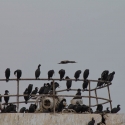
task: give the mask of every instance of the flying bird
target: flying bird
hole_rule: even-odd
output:
[[[36,79],[38,79],[40,75],[41,71],[40,73],[40,67],[41,65],[39,63],[37,70],[36,68],[35,75]]]
[[[61,61],[61,62],[57,64],[61,64],[74,63],[78,63],[74,61],[64,60],[65,61]]]
[[[9,80],[10,74],[10,68],[7,68],[5,71],[6,82],[10,81]]]

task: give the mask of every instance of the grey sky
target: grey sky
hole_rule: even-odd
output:
[[[125,13],[125,0],[108,0],[102,1],[98,0],[92,1],[94,0],[76,0],[41,0],[43,1],[37,0],[10,0],[1,0],[0,3],[0,54],[1,61],[0,66],[0,79],[5,77],[4,73],[6,68],[11,68],[11,78],[15,78],[13,72],[17,69],[22,69],[22,78],[33,78],[35,77],[34,73],[38,65],[41,64],[41,77],[47,77],[48,70],[53,69],[55,70],[55,78],[59,78],[58,71],[62,68],[66,70],[66,75],[74,79],[74,72],[79,69],[83,71],[88,68],[90,71],[89,79],[98,79],[103,70],[107,69],[111,72],[114,71],[116,72],[113,84],[110,88],[111,92],[111,97],[113,101],[113,107],[116,107],[117,104],[121,104],[121,113],[125,113],[125,102],[123,98],[125,93],[124,91],[125,85],[124,83],[125,61],[124,55],[125,51]],[[16,82],[1,82],[0,93],[4,94],[5,89],[9,90],[11,94],[16,94]],[[38,87],[42,86],[45,81],[37,81],[33,82],[27,81],[20,81],[20,93],[21,95],[29,83],[33,83],[34,87],[38,86]],[[70,60],[74,60],[78,62],[77,64],[61,65],[56,64],[61,61],[66,59]],[[106,89],[102,90],[99,90],[98,94],[102,97],[108,98]],[[81,88],[82,82],[73,82],[72,88]],[[61,86],[61,89],[66,88],[65,82],[59,82]],[[88,100],[83,99],[84,104],[88,104]],[[96,87],[96,83],[92,83],[92,87]],[[16,99],[11,97],[10,101],[14,101]],[[88,95],[87,91],[86,93],[82,93],[82,95]],[[104,105],[104,109],[110,105]],[[71,94],[76,94],[73,92],[68,92]],[[29,107],[25,105],[20,105],[23,106]],[[80,77],[82,79],[82,73]],[[68,94],[67,92],[62,94]],[[21,97],[20,100],[24,100]],[[93,105],[95,102],[93,99]],[[69,99],[68,102],[69,105]]]

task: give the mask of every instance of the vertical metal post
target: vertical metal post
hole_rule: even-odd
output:
[[[97,93],[96,88],[95,90],[96,102],[98,106],[98,102]]]
[[[17,80],[17,112],[19,112],[19,80]]]
[[[91,102],[91,96],[90,98],[91,94],[91,93],[90,89],[91,91],[90,82],[89,80],[89,110],[90,112]]]
[[[55,115],[55,84],[53,79],[53,104],[54,102],[53,107],[53,111]]]
[[[108,93],[109,97],[109,101],[110,99],[111,101],[110,91],[108,83],[107,85]],[[110,100],[110,109],[112,110],[112,103]]]

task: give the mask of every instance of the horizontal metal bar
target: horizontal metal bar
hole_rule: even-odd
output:
[[[41,78],[37,79],[33,78],[23,78],[19,79],[19,81],[30,80],[46,80],[50,81],[51,80],[60,81],[60,79],[58,78],[50,79],[50,80],[47,78]],[[101,82],[110,83],[112,82],[106,81],[96,80],[92,80],[88,79],[88,81],[93,82]],[[17,81],[17,79],[13,78],[11,79],[8,80],[10,81]],[[77,81],[86,81],[83,79],[79,79]],[[0,79],[0,81],[6,81],[6,79]],[[62,79],[62,81],[67,81],[67,79]],[[77,80],[75,79],[71,79],[69,80],[75,81]]]

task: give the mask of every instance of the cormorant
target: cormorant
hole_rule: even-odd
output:
[[[98,82],[97,85],[97,87],[102,87],[104,83],[105,82]],[[98,80],[103,80],[100,78],[98,78]]]
[[[116,112],[120,111],[120,105],[116,105],[118,106],[116,107],[111,110],[111,113],[118,113]]]
[[[93,117],[92,120],[87,124],[90,125],[94,125],[95,123],[95,121]]]
[[[102,80],[106,81],[108,76],[109,72],[108,70],[104,70],[101,75],[101,80]]]
[[[5,112],[8,113],[16,113],[16,105],[14,105],[11,103],[5,108]]]
[[[110,113],[109,107],[107,107],[105,111],[102,112],[109,113]]]
[[[82,106],[78,103],[80,102],[76,102],[75,108],[74,109],[77,113],[81,112]]]
[[[83,74],[84,81],[85,80],[88,78],[89,74],[89,69],[86,69]]]
[[[64,99],[59,103],[58,108],[58,112],[60,112],[65,108],[66,104],[66,99]]]
[[[103,108],[102,104],[98,104],[96,110],[98,113],[101,113],[103,109]]]
[[[60,74],[60,81],[61,81],[65,74],[65,70],[64,69],[61,69],[61,71],[60,69],[58,73]]]
[[[44,87],[44,91],[43,94],[48,94],[50,90],[51,86],[48,82]]]
[[[27,90],[28,88],[28,94],[30,94],[32,92],[33,84],[29,84]]]
[[[112,82],[111,81],[113,80],[115,73],[114,71],[108,75],[107,80],[108,81]]]
[[[74,76],[76,80],[77,82],[77,80],[80,76],[81,72],[81,70],[77,70],[74,75]]]
[[[23,94],[27,94],[27,96],[24,96],[25,101],[26,105],[28,100],[29,100],[28,88],[26,88]]]
[[[38,87],[35,87],[35,90],[32,91],[31,96],[30,98],[37,94],[38,92]],[[33,95],[32,96],[32,94],[33,94]]]
[[[20,109],[20,113],[24,113],[26,111],[26,107],[23,107]]]
[[[29,113],[34,113],[37,107],[37,105],[35,104],[30,104],[29,109]]]
[[[57,64],[61,64],[74,63],[78,63],[74,61],[63,60],[65,61],[61,61],[61,62]]]
[[[18,80],[19,80],[22,75],[22,71],[19,69],[15,71],[14,70],[14,75],[16,75]]]
[[[40,67],[41,65],[39,63],[37,70],[36,68],[35,75],[36,79],[38,79],[40,75],[41,71],[40,73]]]
[[[69,80],[71,79],[67,76],[64,78],[67,79],[66,83],[67,89],[68,92],[71,88],[72,84],[72,80]]]
[[[88,84],[88,80],[85,80],[82,86],[83,88],[83,90],[87,90]]]
[[[7,105],[8,105],[9,97],[10,96],[6,96],[5,98],[4,96],[4,100]],[[8,95],[9,93],[9,91],[7,90],[5,90],[5,94],[3,95]]]
[[[45,86],[46,86],[46,83],[44,83],[44,85],[40,88],[38,93],[41,94],[43,94]]]
[[[72,98],[75,99],[82,99],[82,97],[77,97],[77,95],[80,96],[81,96],[81,89],[78,89],[76,95],[76,97]]]
[[[7,68],[5,71],[6,82],[10,81],[9,80],[10,74],[10,68]]]
[[[54,70],[49,70],[48,73],[48,77],[49,81],[51,77],[52,79],[54,72]]]
[[[81,112],[89,112],[89,106],[87,106],[83,104],[81,108]]]

